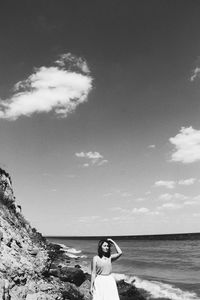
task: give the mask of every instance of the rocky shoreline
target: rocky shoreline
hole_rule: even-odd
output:
[[[32,228],[28,221],[24,218],[21,206],[17,204],[13,191],[11,179],[9,174],[0,168],[0,299],[25,300],[91,300],[92,298],[89,292],[90,286],[90,275],[82,270],[81,266],[77,265],[70,267],[69,262],[70,258],[60,245],[51,243],[47,240],[34,228]],[[133,284],[129,284],[123,281],[117,282],[120,298],[120,300],[145,300],[150,299],[144,292],[137,289]]]
[[[54,247],[57,248],[58,254],[50,269],[48,274],[50,277],[59,278],[60,282],[64,282],[65,290],[61,292],[64,297],[63,299],[76,300],[82,299],[85,300],[91,300],[92,298],[90,294],[90,285],[91,275],[83,271],[80,265],[77,264],[73,267],[65,265],[65,261],[67,256],[66,254],[64,258],[60,252],[58,251],[62,252],[62,246],[59,250],[59,245],[54,244]],[[120,297],[120,300],[129,300],[133,299],[138,300],[145,300],[147,299],[144,291],[140,291],[132,284],[127,283],[123,280],[119,280],[117,284]]]

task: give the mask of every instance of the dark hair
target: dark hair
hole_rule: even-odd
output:
[[[111,246],[110,242],[106,239],[103,239],[99,241],[98,246],[98,255],[101,259],[103,255],[107,257],[110,257],[111,253]],[[102,246],[105,241],[108,245],[109,247],[109,249],[107,253],[105,253],[103,252],[102,247]]]

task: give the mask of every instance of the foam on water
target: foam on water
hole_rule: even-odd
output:
[[[117,273],[113,274],[114,278],[118,281],[123,280],[129,283],[133,283],[134,281],[134,284],[137,288],[146,290],[149,294],[150,293],[153,298],[166,298],[172,300],[199,300],[199,299],[195,293],[184,291],[169,284],[165,284],[157,281],[154,281],[144,280],[134,276],[129,276],[122,274],[115,274]]]
[[[63,250],[69,252],[69,253],[78,254],[82,252],[81,250],[78,250],[74,248],[71,248],[63,244],[59,244],[58,242],[58,245],[62,247]]]
[[[74,248],[69,248],[68,247],[67,252],[75,254],[78,254],[82,252],[81,250],[77,250]]]
[[[84,255],[80,256],[75,254],[79,254],[83,251],[79,250],[74,249],[76,248],[71,248],[63,244],[57,244],[62,247],[62,249],[66,254],[68,257],[76,259],[74,258],[84,258],[88,257]]]

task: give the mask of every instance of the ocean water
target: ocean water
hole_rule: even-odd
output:
[[[144,289],[150,294],[152,298],[159,299],[164,298],[172,300],[200,300],[200,240],[144,240],[130,239],[116,240],[123,252],[123,256],[113,263],[113,270],[114,276],[118,279],[123,279],[131,283],[135,279],[134,283],[136,287]],[[48,238],[49,241],[61,244],[65,246],[66,254],[70,256],[71,260],[70,264],[81,264],[89,273],[92,258],[97,252],[97,248],[98,240],[94,239],[80,239],[58,238]]]

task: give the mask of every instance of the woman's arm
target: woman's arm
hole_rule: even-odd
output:
[[[109,242],[114,245],[117,253],[113,254],[111,254],[111,260],[113,261],[117,259],[122,255],[122,251],[118,245],[116,244],[117,243],[112,240],[113,239],[108,239]]]
[[[94,288],[94,283],[96,276],[96,257],[93,257],[93,259],[91,265],[91,285],[90,290],[91,294],[93,294]]]

